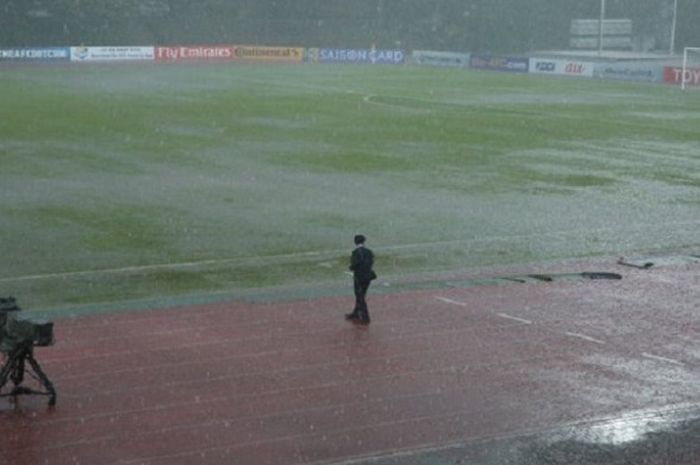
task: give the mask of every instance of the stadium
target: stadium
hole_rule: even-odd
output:
[[[0,464],[68,464],[458,464],[481,465],[700,464],[698,296],[700,289],[700,132],[700,40],[695,27],[700,10],[688,1],[494,2],[379,0],[352,3],[311,1],[210,1],[30,2],[8,0],[0,8],[0,212],[4,265],[0,271],[0,297],[14,297],[19,307],[0,308]],[[372,325],[359,326],[342,318],[354,303],[350,256],[355,234],[366,234],[378,276],[367,293]],[[21,345],[28,366],[11,364]],[[44,333],[25,337],[29,322]]]

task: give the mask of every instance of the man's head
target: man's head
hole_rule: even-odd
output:
[[[365,243],[366,239],[364,235],[360,234],[356,235],[355,234],[354,241],[355,245],[362,245]]]

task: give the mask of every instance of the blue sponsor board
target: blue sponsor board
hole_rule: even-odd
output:
[[[524,73],[528,72],[529,66],[529,58],[517,57],[482,55],[473,55],[470,60],[470,68],[487,70],[511,72],[520,72]]]
[[[632,63],[596,63],[594,70],[594,76],[606,80],[619,80],[639,82],[663,82],[663,65]]]
[[[346,63],[369,64],[402,64],[405,60],[405,53],[401,50],[369,49],[329,49],[323,48],[319,50],[318,61],[321,63]]]
[[[70,58],[70,49],[67,47],[63,48],[53,47],[51,48],[10,48],[0,49],[0,61],[68,61]]]

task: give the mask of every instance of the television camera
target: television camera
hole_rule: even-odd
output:
[[[4,357],[4,362],[0,370],[0,397],[15,397],[19,395],[37,395],[48,396],[50,407],[56,404],[56,392],[51,382],[34,357],[34,348],[54,345],[53,322],[39,319],[22,314],[20,308],[13,297],[0,298],[0,352]],[[44,390],[38,390],[27,387],[22,384],[27,374],[35,379]],[[10,392],[2,392],[10,380],[14,384]]]

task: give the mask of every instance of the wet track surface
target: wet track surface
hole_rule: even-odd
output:
[[[700,408],[694,406],[667,410],[661,409],[651,412],[639,412],[573,424],[536,433],[502,438],[476,441],[466,444],[447,445],[438,449],[418,451],[392,456],[351,462],[356,464],[397,465],[408,463],[418,465],[476,464],[481,465],[610,465],[655,464],[693,465],[700,462]]]
[[[352,301],[351,294],[307,300],[223,303],[59,320],[56,326],[57,345],[37,351],[37,358],[58,389],[58,405],[52,411],[41,398],[21,397],[16,405],[0,400],[0,463],[18,465],[51,464],[367,464],[582,465],[597,464],[690,465],[700,463],[700,327],[699,307],[700,265],[694,261],[669,261],[645,268],[621,265],[604,259],[512,270],[505,280],[491,274],[456,276],[429,282],[402,283],[370,292],[371,327],[357,327],[342,320]],[[617,273],[623,279],[579,279],[583,271]]]

